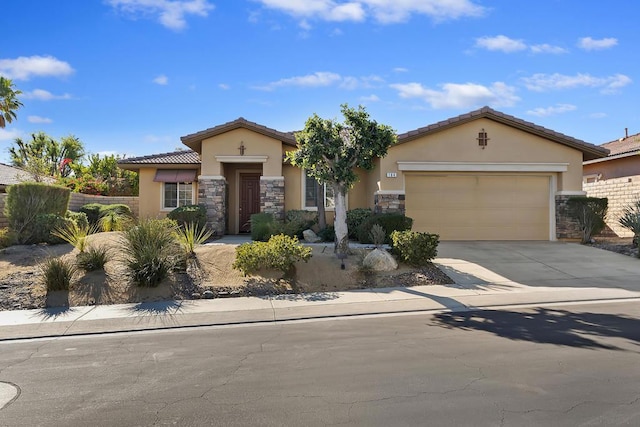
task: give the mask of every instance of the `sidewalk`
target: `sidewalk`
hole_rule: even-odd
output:
[[[466,284],[443,286],[420,286],[408,288],[383,288],[379,289],[276,296],[263,298],[247,297],[207,300],[171,301],[151,303],[74,307],[0,312],[0,342],[24,338],[35,338],[207,326],[270,323],[306,319],[316,319],[379,314],[455,311],[495,308],[518,305],[543,305],[553,303],[629,299],[640,298],[640,293],[624,289],[535,287],[503,282],[470,286]]]

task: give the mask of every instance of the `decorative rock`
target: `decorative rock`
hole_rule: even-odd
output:
[[[212,299],[215,297],[215,293],[213,291],[209,290],[205,290],[202,294],[202,297],[205,299]]]
[[[389,254],[386,250],[380,249],[375,249],[365,257],[363,261],[363,265],[375,271],[390,271],[394,270],[398,268],[398,264],[391,254]]]
[[[316,243],[321,241],[321,237],[320,239],[311,229],[308,229],[303,231],[303,237],[305,242],[310,243]]]
[[[191,298],[194,299],[199,299],[201,298],[201,294],[197,292],[195,292],[191,294]]]

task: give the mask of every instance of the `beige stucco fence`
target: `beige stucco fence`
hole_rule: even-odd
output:
[[[610,230],[608,234],[612,234],[611,232],[620,237],[632,237],[633,233],[622,227],[618,223],[618,219],[621,215],[624,207],[634,202],[640,198],[640,175],[630,177],[618,178],[583,184],[583,189],[589,197],[608,197],[608,214],[606,222]]]
[[[136,196],[101,196],[89,195],[78,193],[72,193],[69,205],[69,210],[73,211],[77,211],[84,205],[89,203],[112,204],[124,204],[129,206],[133,214],[137,217],[139,214],[139,198]],[[0,228],[8,226],[8,221],[4,214],[4,207],[7,194],[5,193],[0,193]]]

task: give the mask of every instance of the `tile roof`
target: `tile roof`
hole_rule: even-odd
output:
[[[584,160],[589,160],[604,157],[609,153],[606,148],[600,147],[546,128],[504,113],[494,110],[486,106],[480,109],[445,120],[437,123],[398,135],[398,143],[402,143],[410,141],[426,135],[450,128],[468,122],[481,118],[487,118],[554,141],[582,151]]]
[[[11,185],[21,182],[30,180],[30,175],[22,169],[12,166],[0,163],[0,186]]]
[[[202,140],[208,138],[239,128],[245,128],[281,141],[287,145],[296,146],[296,142],[293,132],[283,132],[252,122],[241,117],[237,119],[211,128],[181,137],[181,141],[191,149],[197,149]]]
[[[201,164],[199,155],[195,151],[189,150],[182,150],[173,152],[157,154],[137,157],[127,158],[118,161],[118,164],[123,165],[150,164],[190,164],[197,165]]]
[[[601,147],[608,149],[610,151],[609,156],[613,156],[640,151],[640,133],[632,135],[609,142],[601,145]]]

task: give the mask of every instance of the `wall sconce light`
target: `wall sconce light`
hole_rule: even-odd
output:
[[[487,135],[487,132],[483,129],[482,128],[478,134],[478,138],[477,138],[479,146],[483,149],[486,147],[489,139]]]

